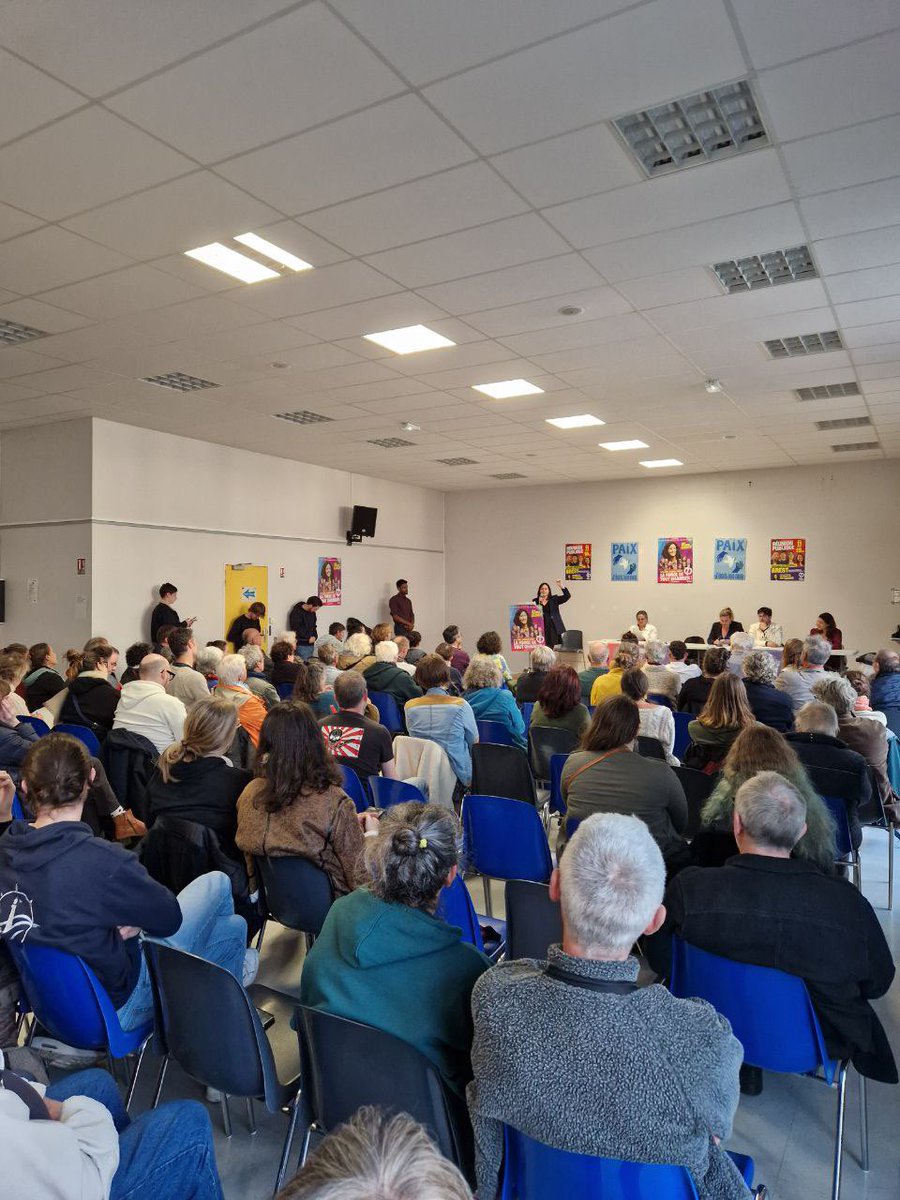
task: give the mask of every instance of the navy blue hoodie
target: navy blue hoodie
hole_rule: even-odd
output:
[[[117,926],[134,926],[155,937],[172,936],[181,926],[182,914],[176,897],[166,888],[152,879],[133,853],[96,837],[84,822],[61,822],[36,829],[24,821],[14,821],[0,840],[0,931],[4,938],[45,944],[81,956],[95,972],[117,1009],[127,1000],[137,981],[141,963],[139,939],[122,940]]]

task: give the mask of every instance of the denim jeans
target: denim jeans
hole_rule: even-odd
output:
[[[98,1068],[71,1074],[47,1089],[47,1097],[61,1102],[75,1096],[86,1096],[97,1101],[109,1110],[119,1135],[120,1162],[111,1185],[110,1200],[222,1200],[223,1195],[216,1166],[209,1117],[203,1106],[195,1101],[176,1101],[142,1114],[132,1122],[125,1111],[117,1085],[108,1073]]]
[[[169,938],[145,939],[182,949],[225,968],[241,982],[247,942],[247,925],[243,917],[235,915],[230,882],[223,872],[208,872],[193,881],[177,895],[183,918],[179,930]],[[132,1031],[153,1018],[152,991],[146,959],[142,958],[140,974],[132,993],[118,1010],[118,1018],[123,1029]]]
[[[301,645],[297,645],[296,654],[299,658],[306,660],[312,658],[315,651],[315,646],[312,644]]]

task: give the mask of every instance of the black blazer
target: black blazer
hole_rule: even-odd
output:
[[[559,644],[566,627],[558,608],[572,597],[568,588],[564,587],[558,596],[551,593],[546,604],[541,606],[544,620],[545,638],[545,644],[552,648]],[[537,596],[532,603],[539,604]]]
[[[738,961],[778,969],[804,978],[822,1027],[827,1049],[836,1058],[850,1056],[859,1073],[885,1083],[897,1083],[897,1067],[884,1029],[869,1000],[886,994],[896,972],[886,939],[871,905],[850,882],[826,875],[808,861],[755,855],[737,855],[718,868],[690,867],[677,874],[664,894],[667,917],[661,932],[644,941],[650,963],[657,973],[669,975],[673,932],[699,948]]]
[[[773,685],[743,679],[749,704],[757,721],[783,733],[792,730],[794,726],[794,708],[790,697],[776,689]]]
[[[713,623],[707,638],[707,644],[713,644],[722,637],[721,628],[721,623],[717,621]],[[743,624],[738,621],[732,621],[729,627],[729,638],[732,633],[739,632],[744,632]]]
[[[821,795],[831,794],[816,777],[816,771],[823,768],[828,771],[841,771],[846,777],[846,786],[841,788],[840,798],[844,800],[847,810],[852,842],[857,850],[862,840],[862,832],[858,815],[860,806],[868,804],[872,797],[871,772],[867,760],[839,739],[826,734],[791,732],[784,735],[806,768],[814,788]]]

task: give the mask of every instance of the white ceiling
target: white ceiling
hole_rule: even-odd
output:
[[[36,327],[51,336],[0,352],[0,429],[89,415],[434,487],[517,486],[490,476],[516,472],[530,484],[643,475],[638,458],[678,457],[688,473],[900,456],[900,7],[891,0],[456,0],[204,0],[6,0],[0,35],[0,318]],[[612,118],[743,77],[750,80],[773,142],[768,148],[648,180],[617,139]],[[185,250],[253,230],[314,264],[313,272],[244,286],[182,255]],[[735,296],[724,295],[709,264],[806,242],[822,278]],[[458,345],[400,358],[362,339],[364,333],[421,322]],[[761,341],[839,328],[846,350],[773,362]],[[538,383],[546,394],[496,402],[471,385],[519,377]],[[139,381],[172,370],[200,376],[221,386],[183,396]],[[793,389],[853,380],[861,396],[800,403]],[[608,422],[604,428],[559,432],[544,419],[587,412]],[[309,427],[275,420],[273,414],[304,408],[332,419]],[[601,440],[644,439],[650,450],[611,455],[596,445]],[[814,421],[868,416],[871,426],[819,433]],[[832,444],[878,440],[876,451],[835,454]],[[368,442],[405,436],[413,446],[384,450]],[[436,459],[473,458],[474,466],[446,467]],[[724,394],[706,394],[708,376],[722,379]],[[559,315],[565,304],[584,308],[577,318]]]

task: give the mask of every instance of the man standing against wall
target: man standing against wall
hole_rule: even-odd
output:
[[[174,608],[177,598],[177,589],[175,585],[167,582],[160,586],[159,591],[160,602],[156,605],[151,614],[150,635],[150,642],[156,645],[158,640],[157,636],[159,629],[165,626],[182,626],[190,629],[196,621],[196,617],[190,617],[182,622]]]
[[[296,634],[297,644],[296,654],[301,658],[308,659],[313,655],[317,634],[316,617],[317,611],[322,605],[322,599],[317,595],[312,595],[304,602],[297,602],[290,611],[288,619],[289,628]]]
[[[389,611],[394,623],[394,633],[398,635],[407,635],[414,629],[415,621],[412,603],[409,597],[409,584],[405,579],[397,579],[396,584],[397,592],[389,599]]]

